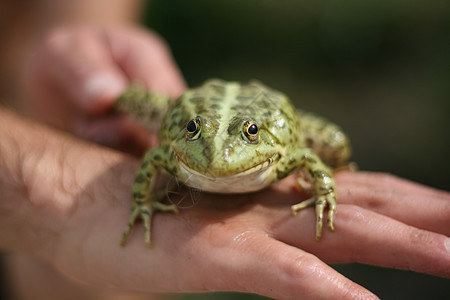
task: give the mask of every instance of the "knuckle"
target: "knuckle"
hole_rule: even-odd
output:
[[[42,48],[50,52],[60,52],[66,50],[67,48],[82,44],[81,41],[85,42],[89,41],[91,36],[96,33],[96,30],[92,29],[82,26],[61,26],[51,30],[46,36],[43,41]]]
[[[70,33],[67,28],[61,27],[57,28],[51,30],[49,34],[45,37],[43,45],[44,49],[50,50],[57,49],[61,48],[67,41],[69,39]]]
[[[298,253],[294,255],[280,257],[280,265],[281,271],[285,274],[290,278],[301,278],[307,274],[314,274],[310,272],[317,272],[319,268],[318,264],[312,256],[306,253]]]
[[[362,198],[363,206],[371,208],[378,208],[382,206],[386,203],[386,200],[388,200],[392,198],[392,194],[386,191],[382,190],[372,190],[367,192],[367,193],[362,195]]]
[[[379,173],[373,175],[376,177],[375,179],[378,183],[382,185],[384,184],[387,186],[393,185],[398,179],[398,177],[394,175],[387,173]]]
[[[147,31],[143,34],[145,34],[147,39],[152,43],[153,43],[159,47],[160,49],[165,51],[169,49],[169,47],[166,41],[160,35],[155,32],[151,31]]]
[[[433,244],[435,240],[434,238],[435,236],[429,232],[421,230],[419,230],[415,228],[411,228],[408,234],[408,240],[410,244],[415,245],[421,244],[422,245],[429,245]]]

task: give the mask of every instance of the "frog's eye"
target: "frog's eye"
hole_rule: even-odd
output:
[[[196,117],[198,118],[193,119],[187,123],[186,128],[187,132],[187,136],[190,140],[194,140],[199,138],[200,137],[201,129],[201,125],[200,118]]]
[[[251,121],[246,121],[244,124],[243,129],[243,133],[244,139],[251,143],[257,143],[258,141],[258,134],[259,130],[258,127],[255,122]]]

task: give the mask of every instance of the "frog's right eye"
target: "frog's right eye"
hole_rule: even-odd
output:
[[[243,136],[246,141],[252,144],[257,144],[258,142],[258,131],[259,131],[258,127],[255,122],[248,120],[244,122],[243,129]]]
[[[200,118],[196,117],[198,118],[193,119],[187,123],[186,128],[187,132],[187,136],[190,140],[194,140],[199,138],[200,137],[201,129],[201,123]]]

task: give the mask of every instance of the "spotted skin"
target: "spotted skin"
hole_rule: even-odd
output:
[[[128,224],[121,240],[121,244],[124,245],[127,237],[129,234],[138,216],[143,221],[145,232],[144,240],[148,247],[152,247],[151,240],[151,220],[154,212],[159,211],[178,213],[178,208],[174,205],[169,205],[162,203],[158,197],[157,193],[154,193],[157,176],[160,169],[164,169],[171,173],[176,174],[177,166],[174,162],[173,157],[168,150],[168,148],[152,148],[145,155],[132,187],[132,195],[133,199],[132,208],[132,212]]]
[[[309,112],[305,112],[298,110],[299,119],[302,121],[302,130],[303,146],[313,149],[314,152],[319,155],[326,164],[334,168],[342,166],[346,164],[351,154],[351,147],[348,139],[340,127],[319,116]]]
[[[146,93],[141,86],[137,84],[134,84],[129,87],[126,90],[117,100],[115,104],[115,111],[127,113],[138,123],[144,127],[151,130],[159,130],[162,118],[166,113],[170,104],[170,99],[168,96],[156,93]]]
[[[320,240],[322,233],[324,210],[328,208],[327,224],[330,230],[334,231],[334,218],[336,211],[336,189],[331,167],[333,168],[345,165],[350,155],[350,144],[345,134],[338,126],[312,114],[296,110],[284,94],[269,88],[258,82],[243,84],[213,79],[205,82],[202,86],[188,90],[169,106],[165,108],[163,103],[169,103],[166,97],[133,88],[132,92],[127,91],[118,101],[117,110],[129,114],[142,123],[150,123],[154,112],[164,114],[159,132],[159,148],[150,149],[144,157],[133,186],[133,196],[132,213],[122,239],[123,245],[137,218],[143,219],[146,245],[151,246],[150,230],[152,216],[157,210],[179,212],[175,206],[161,203],[155,188],[155,182],[160,170],[164,170],[189,186],[205,191],[219,193],[245,193],[259,190],[293,173],[297,173],[297,181],[300,186],[305,186],[305,182],[309,182],[311,198],[291,207],[293,215],[305,207],[316,205],[316,239]]]

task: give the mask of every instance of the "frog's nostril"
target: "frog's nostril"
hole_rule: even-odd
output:
[[[203,150],[203,154],[206,156],[211,153],[211,146],[208,145],[204,147]]]

